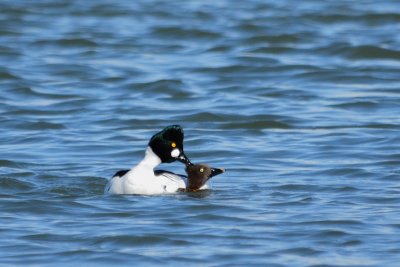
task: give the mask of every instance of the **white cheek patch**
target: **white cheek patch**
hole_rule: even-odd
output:
[[[173,149],[171,152],[171,157],[176,158],[180,155],[180,153],[179,149],[175,148],[177,149]]]

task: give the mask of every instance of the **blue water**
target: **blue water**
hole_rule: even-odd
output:
[[[5,266],[150,266],[398,266],[400,259],[400,61],[400,5],[398,1],[230,1],[104,1],[6,1],[0,3],[0,265]],[[149,137],[169,124],[181,124],[185,131],[185,151],[193,162],[226,168],[227,172],[212,179],[212,192],[163,196],[109,196],[103,194],[105,184],[117,170],[129,168],[142,159]],[[184,173],[182,163],[162,164],[163,169]]]

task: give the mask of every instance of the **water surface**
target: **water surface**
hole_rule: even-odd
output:
[[[229,1],[101,1],[1,1],[0,6],[0,202],[0,265],[67,266],[139,265],[188,266],[397,266],[400,259],[400,185],[400,116],[400,4],[396,1],[270,1],[252,0],[241,3]],[[107,180],[118,170],[129,168],[140,160],[150,137],[165,126],[179,123],[185,128],[185,151],[193,162],[204,162],[228,171],[212,180],[213,190],[202,194],[180,194],[169,196],[107,196],[102,193]],[[184,170],[180,162],[161,166],[181,174]]]

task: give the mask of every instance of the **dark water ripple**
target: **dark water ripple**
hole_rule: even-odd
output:
[[[400,159],[399,138],[400,68],[400,4],[396,1],[274,1],[219,2],[199,1],[178,2],[148,1],[7,1],[0,2],[0,149],[0,236],[1,265],[70,266],[130,265],[201,266],[397,266],[399,261]],[[119,169],[130,167],[141,158],[149,137],[164,126],[175,123],[184,125],[186,137],[185,150],[192,160],[226,168],[228,172],[212,180],[213,190],[198,193],[159,197],[137,196],[104,196],[103,190],[108,178]],[[162,167],[177,172],[184,172],[178,163]]]

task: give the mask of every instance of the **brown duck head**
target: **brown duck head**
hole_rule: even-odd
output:
[[[186,168],[186,172],[188,175],[188,179],[186,191],[189,192],[194,192],[198,190],[212,177],[222,173],[225,172],[225,169],[217,168],[213,168],[205,164],[195,164],[193,165],[188,165]]]

